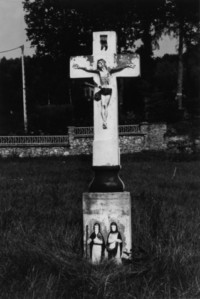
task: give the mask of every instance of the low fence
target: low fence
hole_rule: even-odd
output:
[[[26,157],[57,156],[63,156],[85,154],[92,154],[93,135],[94,133],[92,127],[72,127],[68,127],[68,135],[40,136],[0,136],[0,157],[7,157],[11,156]],[[119,144],[121,153],[130,153],[139,152],[145,150],[152,150],[156,151],[165,150],[176,153],[185,152],[191,153],[194,152],[200,152],[200,137],[193,140],[187,136],[176,136],[168,137],[166,136],[167,130],[166,124],[155,124],[141,123],[143,124],[133,125],[119,126]]]
[[[69,155],[69,139],[68,135],[56,135],[52,136],[0,136],[0,156],[3,157],[15,156],[18,157],[39,157],[44,156],[42,157],[51,156],[65,156]]]
[[[123,125],[119,126],[119,135],[121,136],[128,135],[141,134],[141,132],[140,125]]]
[[[144,150],[162,150],[166,149],[166,144],[164,138],[167,128],[166,124],[153,124],[143,123],[141,124],[133,125],[129,125],[119,126],[119,141],[120,149],[121,153],[129,153],[138,152]],[[92,148],[93,136],[94,132],[92,127],[74,127],[70,126],[72,127],[68,127],[68,131],[70,150],[70,154],[76,155],[81,154],[92,154]]]
[[[94,131],[93,127],[69,127],[69,132],[74,134],[74,135],[76,138],[81,137],[79,138],[89,137],[93,137],[94,133]],[[140,129],[140,125],[120,125],[119,128],[119,135],[130,135],[139,133],[139,134],[141,133]]]
[[[68,127],[68,135],[42,136],[0,136],[0,156],[5,157],[12,156],[27,157],[50,156],[61,156],[85,154],[91,154],[92,150],[93,136],[94,132],[92,127],[72,127]],[[162,150],[166,148],[164,137],[167,128],[165,124],[151,124],[144,123],[136,125],[131,125],[119,126],[119,142],[121,153],[131,153],[149,149],[154,150]]]
[[[52,146],[57,145],[55,146],[69,145],[69,142],[68,135],[60,136],[61,135],[57,135],[55,136],[0,136],[0,147],[12,147],[23,146],[21,147],[28,146]]]

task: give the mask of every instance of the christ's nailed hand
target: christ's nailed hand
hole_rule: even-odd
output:
[[[131,63],[130,64],[129,63],[127,67],[134,68],[135,68],[135,64]]]

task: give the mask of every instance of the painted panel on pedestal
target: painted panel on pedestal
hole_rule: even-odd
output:
[[[107,226],[103,223],[97,222],[93,219],[86,225],[85,230],[86,239],[85,242],[85,254],[86,258],[90,260],[94,264],[98,264],[106,259],[112,260],[118,264],[122,263],[122,258],[125,257],[127,253],[125,247],[125,237],[123,225],[120,224],[119,221],[113,221],[109,224]]]

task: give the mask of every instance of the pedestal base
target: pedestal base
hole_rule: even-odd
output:
[[[131,230],[131,198],[129,192],[118,192],[114,193],[83,193],[83,221],[84,235],[83,239],[84,245],[84,256],[88,259],[90,259],[92,263],[99,263],[105,259],[112,259],[118,263],[121,263],[123,259],[127,259],[130,257],[132,245]]]
[[[93,166],[92,168],[95,174],[93,179],[89,186],[89,191],[92,192],[123,192],[125,187],[124,188],[124,184],[120,178],[119,175],[120,166],[118,165],[116,166]]]

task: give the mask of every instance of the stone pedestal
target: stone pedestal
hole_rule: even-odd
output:
[[[98,263],[105,259],[112,259],[118,263],[122,262],[123,258],[128,259],[130,256],[132,246],[131,229],[131,197],[129,192],[99,193],[93,192],[95,193],[83,193],[83,208],[84,248],[84,256],[88,259],[90,259],[92,263]]]

